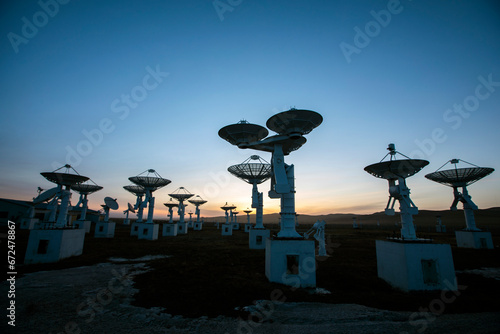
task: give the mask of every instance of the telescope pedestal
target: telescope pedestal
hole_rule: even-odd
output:
[[[130,236],[138,236],[139,232],[139,227],[142,223],[137,222],[133,222],[131,225],[131,229]]]
[[[453,261],[450,244],[435,244],[419,242],[418,240],[411,242],[402,242],[394,241],[376,240],[376,245],[377,267],[378,277],[384,280],[394,287],[404,291],[439,290],[457,290],[457,285]]]
[[[193,230],[197,231],[201,231],[202,229],[203,223],[198,221],[197,221],[193,223],[195,224],[194,225]]]
[[[231,236],[232,234],[232,224],[222,224],[221,227],[221,235],[224,236]]]
[[[295,287],[316,287],[316,271],[315,244],[314,240],[297,239],[269,238],[266,240],[265,263],[265,273],[270,282],[273,282]]]
[[[247,222],[244,226],[244,231],[245,233],[249,233],[252,228],[252,224],[248,223]]]
[[[158,238],[159,228],[159,224],[149,223],[141,223],[139,224],[138,233],[138,239],[155,240],[159,239]]]
[[[249,248],[252,249],[265,249],[266,247],[266,241],[270,236],[270,230],[264,229],[256,229],[254,228],[249,230]]]
[[[76,229],[84,229],[85,231],[85,233],[90,233],[91,227],[91,221],[84,221],[78,220],[74,222],[73,223],[73,227],[74,225]]]
[[[240,228],[240,224],[238,223],[232,223],[232,229],[235,230],[239,230]]]
[[[176,233],[181,234],[187,234],[188,232],[188,224],[185,222],[178,222],[178,232]]]
[[[178,232],[178,228],[177,223],[166,223],[164,224],[163,225],[162,236],[177,236]]]
[[[101,221],[103,222],[98,222],[96,223],[94,237],[99,238],[114,238],[115,228],[116,225],[115,222],[107,222]]]
[[[47,230],[31,230],[30,233],[24,263],[26,264],[59,262],[59,260],[73,256],[77,256],[82,254],[83,250],[85,235],[85,231],[82,229],[51,229]]]
[[[457,243],[457,247],[465,248],[484,249],[494,249],[491,233],[486,231],[471,231],[463,230],[461,231],[457,231],[455,232]]]

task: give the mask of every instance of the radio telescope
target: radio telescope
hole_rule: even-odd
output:
[[[173,193],[167,195],[179,201],[178,207],[179,223],[182,224],[186,221],[184,221],[185,211],[185,207],[188,206],[184,204],[184,201],[187,200],[193,196],[195,195],[193,194],[192,194],[183,187],[180,187],[173,192]]]
[[[170,180],[163,178],[153,169],[149,169],[138,175],[133,177],[129,177],[130,181],[135,184],[141,186],[146,190],[145,192],[146,196],[145,201],[140,206],[144,207],[148,206],[148,217],[146,223],[153,224],[154,204],[155,200],[152,194],[154,191],[167,185],[172,182]]]
[[[424,176],[428,179],[448,186],[453,187],[454,200],[450,208],[453,212],[457,210],[457,205],[460,201],[463,205],[466,224],[466,231],[482,231],[476,227],[474,215],[474,210],[478,209],[477,205],[472,200],[466,187],[472,184],[492,173],[495,169],[487,167],[480,167],[459,159],[452,159],[447,162],[437,170]],[[454,165],[454,169],[441,170],[448,162]],[[458,162],[463,162],[473,167],[457,168]],[[459,192],[458,188],[462,188],[462,193]]]
[[[134,184],[133,185],[129,185],[122,187],[126,190],[133,194],[137,197],[136,202],[136,203],[133,208],[133,209],[138,211],[137,216],[137,223],[141,223],[143,219],[143,196],[145,195],[146,191],[146,190],[143,186]]]
[[[92,193],[96,192],[104,188],[96,184],[93,180],[89,179],[90,183],[82,183],[71,186],[71,189],[78,192],[80,195],[79,201],[75,207],[81,207],[81,214],[79,220],[84,222],[86,219],[86,215],[88,208],[88,201],[87,196]]]
[[[117,200],[110,197],[105,197],[104,200],[105,204],[104,205],[100,205],[103,207],[105,214],[104,222],[108,222],[109,220],[109,213],[110,209],[113,210],[117,210],[119,207],[118,203],[115,201]]]
[[[394,144],[389,144],[388,148],[389,152],[380,162],[365,167],[364,170],[369,173],[378,178],[387,179],[389,184],[389,199],[385,211],[386,215],[394,215],[394,204],[397,199],[400,205],[401,225],[401,239],[406,240],[417,240],[412,216],[418,214],[418,209],[410,198],[410,190],[405,183],[407,178],[417,173],[429,163],[427,160],[411,159],[397,151]],[[395,159],[397,153],[407,158],[399,160]],[[389,155],[391,156],[389,161],[382,161]]]
[[[314,241],[306,240],[295,230],[295,203],[294,166],[285,164],[284,157],[299,148],[307,142],[305,136],[322,123],[323,117],[315,111],[291,108],[293,109],[276,114],[267,120],[266,126],[278,134],[267,137],[269,133],[267,129],[262,126],[243,121],[221,128],[218,133],[221,138],[241,149],[252,149],[272,153],[271,166],[272,173],[269,197],[280,199],[281,208],[280,217],[281,223],[277,238],[266,240],[266,275],[271,282],[286,283],[287,273],[301,271],[300,256],[314,256]],[[316,286],[316,274],[305,277],[300,277],[300,287]],[[289,250],[301,248],[300,254],[291,256],[286,254]],[[305,247],[299,246],[300,242]]]
[[[259,193],[257,185],[263,183],[271,177],[271,164],[264,160],[259,155],[253,155],[240,164],[231,166],[227,169],[230,173],[253,186],[252,191],[252,203],[251,207],[256,209],[256,222],[255,229],[264,229],[263,222],[263,193]]]
[[[230,205],[226,202],[224,206],[221,207],[221,209],[225,211],[225,223],[228,224],[230,223],[229,219],[229,215],[231,216],[231,224],[233,221],[233,214],[232,210],[236,209],[236,206],[232,205]],[[229,210],[229,213],[228,212]]]
[[[169,209],[169,222],[172,223],[173,223],[173,209],[174,207],[178,207],[179,203],[174,202],[172,198],[170,198],[170,201],[166,203],[162,203]]]
[[[55,222],[55,228],[64,228],[66,225],[70,199],[71,195],[71,187],[84,182],[88,180],[88,177],[80,175],[68,164],[67,164],[51,172],[42,172],[41,175],[45,177],[49,181],[58,185],[58,191],[51,203],[52,210],[49,218],[49,222]],[[59,206],[59,214],[56,222],[57,201],[60,200],[61,202]],[[65,167],[66,172],[57,172]],[[70,169],[77,174],[69,174]]]
[[[129,225],[130,222],[129,217],[129,212],[135,213],[135,208],[129,202],[127,205],[127,210],[124,210],[123,212],[126,216],[125,220],[124,221],[124,225]]]
[[[195,213],[197,217],[196,223],[200,223],[200,211],[199,206],[200,206],[206,203],[207,201],[203,199],[198,195],[196,195],[193,199],[189,199],[188,202],[189,202],[194,205],[195,205]]]

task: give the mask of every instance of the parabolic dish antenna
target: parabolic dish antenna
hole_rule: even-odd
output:
[[[168,195],[173,198],[174,198],[180,201],[183,201],[195,195],[193,194],[192,194],[183,187],[180,187],[173,192],[174,193],[168,194]]]
[[[193,199],[189,199],[188,202],[192,203],[193,205],[198,206],[205,204],[207,201],[202,199],[199,195],[196,195]]]
[[[139,185],[128,185],[123,187],[124,189],[137,196],[142,196],[144,195],[146,191],[144,187]]]
[[[117,210],[119,207],[118,203],[115,201],[117,200],[110,197],[106,197],[105,196],[104,201],[106,205],[106,206],[113,210]]]
[[[242,149],[247,148],[249,143],[255,142],[260,140],[264,138],[269,134],[268,130],[264,127],[259,125],[249,123],[243,120],[238,123],[226,126],[220,129],[218,133],[220,137],[232,144],[237,146]]]
[[[229,205],[226,201],[226,204],[225,205],[221,207],[221,209],[226,211],[228,210],[232,210],[236,209],[236,206],[232,205]]]
[[[246,209],[242,211],[246,213],[247,214],[249,214],[254,211],[250,209]]]
[[[230,166],[228,169],[229,172],[239,178],[248,183],[252,184],[254,183],[259,184],[264,182],[270,178],[272,173],[271,164],[261,158],[257,155],[253,155],[242,163],[237,165]]]
[[[34,204],[41,203],[47,201],[48,201],[54,197],[57,193],[59,189],[57,188],[59,187],[54,187],[40,194],[35,198],[34,197],[33,202]]]
[[[286,135],[293,139],[299,138],[306,134],[310,133],[311,131],[322,123],[323,118],[319,113],[310,110],[296,109],[292,108],[292,109],[277,114],[268,119],[266,123],[267,128],[271,129],[281,135]]]
[[[376,177],[385,179],[390,180],[396,180],[400,178],[406,178],[411,176],[419,172],[423,168],[429,164],[429,162],[425,160],[415,159],[405,159],[401,160],[394,160],[376,163],[368,166],[364,168],[365,171],[371,174]]]
[[[444,165],[440,167],[437,171],[425,175],[426,178],[433,181],[452,187],[463,187],[472,184],[490,174],[494,171],[494,168],[484,167],[480,167],[469,163],[467,164],[471,165],[475,167],[457,168],[456,164],[460,161],[466,162],[459,159],[453,159],[444,164],[450,163],[455,165],[455,169],[441,170]]]
[[[169,184],[171,181],[167,179],[163,178],[153,169],[150,169],[138,175],[133,177],[129,177],[129,180],[134,183],[148,189],[152,191],[156,190]],[[148,175],[141,175],[145,173]]]
[[[71,189],[76,191],[81,194],[85,194],[87,195],[103,189],[103,187],[95,184],[81,183],[80,184],[76,184],[72,186],[71,185]]]
[[[178,203],[173,201],[172,197],[169,202],[163,203],[166,207],[171,208],[177,207],[180,204]]]
[[[90,178],[76,174],[63,173],[59,172],[42,172],[41,175],[45,177],[48,181],[64,186],[72,186],[86,181]]]

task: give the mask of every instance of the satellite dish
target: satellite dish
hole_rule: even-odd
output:
[[[425,160],[415,159],[404,159],[400,160],[394,160],[376,163],[368,166],[364,168],[365,171],[371,174],[376,177],[385,179],[390,180],[396,180],[400,178],[406,178],[411,176],[419,172],[423,168],[429,164],[429,162]]]
[[[230,166],[228,169],[229,172],[239,178],[248,183],[253,184],[259,184],[264,182],[270,178],[272,173],[271,164],[270,164],[256,155],[253,155],[242,163],[237,165]],[[259,162],[250,162],[256,160]]]
[[[40,194],[35,198],[33,199],[33,203],[36,204],[47,201],[51,199],[56,195],[59,190],[59,188],[58,187],[54,187]]]
[[[150,191],[154,191],[171,183],[171,181],[167,179],[163,178],[153,169],[148,169],[148,170],[138,175],[133,177],[129,177],[129,180],[135,184],[141,186]],[[145,173],[148,175],[141,175]]]
[[[145,194],[146,190],[143,186],[139,185],[128,185],[123,187],[124,189],[137,196],[142,196]]]
[[[59,185],[67,186],[69,187],[86,181],[90,178],[87,177],[75,174],[64,173],[56,172],[42,172],[41,175],[45,177],[48,181],[55,183]]]
[[[248,122],[243,120],[238,123],[226,126],[220,129],[218,133],[221,138],[227,141],[232,144],[237,146],[242,149],[248,148],[249,144],[250,143],[258,141],[266,137],[269,133],[265,127],[255,124],[248,123]]]
[[[226,204],[220,208],[226,211],[228,210],[232,210],[236,208],[237,207],[233,205],[235,204],[231,205],[229,205],[226,201]]]
[[[128,211],[135,213],[135,210],[133,206],[129,203],[128,204]]]
[[[187,201],[196,206],[199,206],[204,204],[208,201],[202,199],[199,195],[198,195],[193,198],[194,199],[190,199]]]
[[[90,194],[100,190],[104,188],[95,184],[79,183],[81,184],[76,184],[71,186],[71,189],[76,191],[81,194]]]
[[[279,134],[288,136],[292,139],[297,139],[310,132],[322,123],[323,118],[319,113],[309,110],[295,109],[291,109],[277,114],[268,119],[266,126]]]
[[[166,207],[171,208],[177,207],[179,204],[178,202],[174,202],[172,199],[172,197],[169,202],[165,203],[163,203]]]
[[[187,199],[188,199],[195,195],[193,194],[192,194],[183,187],[180,187],[173,192],[174,193],[168,194],[171,197],[176,199],[180,202],[182,202]]]
[[[246,209],[242,211],[246,213],[247,214],[249,214],[254,211],[250,209]]]
[[[118,203],[115,201],[117,200],[110,197],[106,197],[105,196],[104,201],[106,205],[106,206],[113,210],[117,210],[119,207]]]

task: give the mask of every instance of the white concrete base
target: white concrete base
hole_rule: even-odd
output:
[[[315,244],[314,240],[290,239],[274,239],[268,238],[266,241],[265,264],[265,273],[270,282],[274,282],[295,287],[316,287],[316,271]]]
[[[105,222],[101,221],[96,223],[95,231],[94,233],[94,237],[99,238],[112,238],[114,237],[115,229],[115,222]]]
[[[178,232],[176,233],[181,234],[187,234],[188,232],[188,223],[184,222],[185,223],[179,223],[181,222],[177,223],[178,227]]]
[[[37,218],[24,218],[21,220],[20,229],[27,229],[31,230],[35,228],[35,224],[39,222],[39,219]]]
[[[232,223],[232,229],[235,230],[239,230],[240,228],[240,224],[238,223]]]
[[[82,221],[78,220],[73,222],[73,227],[74,225],[76,229],[84,229],[85,231],[85,233],[90,233],[91,227],[91,221]]]
[[[177,231],[178,233],[177,226],[178,228],[177,223],[165,223],[164,225],[163,223],[162,236],[177,236]]]
[[[158,238],[159,230],[159,224],[149,223],[141,223],[140,222],[139,227],[138,239],[155,240],[159,239]]]
[[[187,224],[188,229],[191,228],[193,228],[194,224],[193,225],[193,221],[189,221]]]
[[[266,247],[266,241],[270,236],[270,230],[264,229],[251,229],[249,232],[249,248],[252,249],[265,249]]]
[[[446,231],[446,226],[444,225],[436,225],[436,232],[441,233],[445,233]]]
[[[138,236],[139,232],[139,227],[142,223],[133,222],[131,225],[130,237],[131,236]]]
[[[85,232],[83,229],[51,229],[49,230],[31,230],[30,233],[24,262],[25,264],[46,263],[56,262],[60,260],[68,257],[81,255],[83,251]]]
[[[203,223],[201,222],[194,222],[194,225],[193,230],[198,231],[202,230],[202,227]]]
[[[469,231],[463,230],[461,231],[456,231],[455,233],[458,247],[466,248],[483,249],[493,249],[494,247],[492,239],[492,236],[490,232],[482,231]]]
[[[450,244],[438,244],[414,242],[403,242],[376,240],[376,249],[378,277],[383,279],[394,287],[406,291],[439,290],[457,290],[457,285],[453,261]]]
[[[231,236],[232,234],[232,225],[230,224],[221,224],[221,235],[224,236]]]
[[[244,232],[249,233],[252,228],[252,224],[246,223],[244,226]]]

